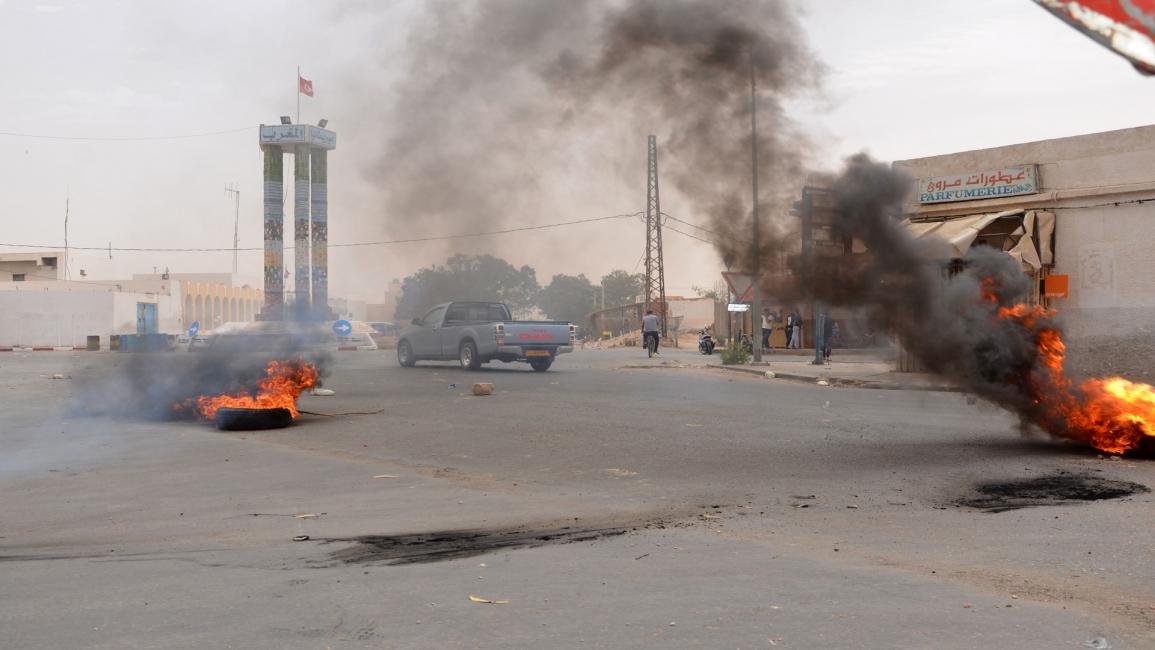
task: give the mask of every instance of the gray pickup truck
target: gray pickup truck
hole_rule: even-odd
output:
[[[577,328],[571,323],[546,321],[514,321],[508,307],[501,303],[471,302],[452,302],[436,306],[401,332],[397,345],[398,362],[404,367],[412,367],[418,360],[458,360],[463,368],[476,371],[483,363],[495,360],[504,362],[525,361],[536,371],[547,371],[558,354],[573,352]]]

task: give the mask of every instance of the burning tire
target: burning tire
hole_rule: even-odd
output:
[[[219,430],[244,431],[284,428],[290,425],[293,420],[293,413],[288,408],[234,408],[227,407],[216,410],[215,423]]]

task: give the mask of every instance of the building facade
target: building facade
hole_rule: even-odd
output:
[[[1069,340],[1121,339],[1146,334],[1155,320],[1155,255],[1151,254],[1151,241],[1155,240],[1155,125],[894,162],[917,181],[904,207],[914,229],[951,231],[957,248],[966,248],[974,240],[992,236],[1007,253],[1016,254],[1026,269],[1038,267],[1040,279],[1056,275],[1054,284],[1040,283],[1039,295],[1062,313]],[[1056,287],[1055,294],[1046,297],[1047,285]],[[1023,237],[1033,238],[1033,246],[1022,245]]]

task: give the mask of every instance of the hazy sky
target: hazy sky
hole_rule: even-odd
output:
[[[222,188],[236,182],[242,190],[240,246],[261,247],[261,168],[255,125],[295,111],[295,66],[315,82],[316,98],[302,98],[302,121],[328,117],[339,144],[330,157],[330,241],[373,241],[393,237],[404,215],[385,215],[379,204],[383,120],[388,120],[393,85],[405,69],[405,45],[423,8],[419,2],[301,2],[262,0],[188,3],[117,0],[62,1],[0,0],[0,78],[3,82],[0,132],[102,138],[173,136],[236,130],[227,134],[166,140],[56,140],[0,135],[0,243],[61,244],[66,194],[71,196],[70,243],[75,246],[154,247],[230,247],[234,208]],[[810,46],[828,68],[823,94],[795,101],[789,107],[819,145],[812,157],[832,169],[844,155],[865,149],[877,157],[892,160],[1143,125],[1154,121],[1155,80],[1135,73],[1128,64],[1025,0],[892,0],[884,2],[809,0],[798,3]],[[377,300],[387,281],[456,252],[496,252],[516,264],[534,265],[543,284],[555,273],[585,273],[594,280],[613,268],[637,269],[644,243],[642,224],[622,220],[453,243],[331,250],[332,294]],[[645,135],[612,151],[586,152],[576,143],[572,168],[552,169],[527,159],[527,192],[508,198],[529,225],[639,211],[645,200]],[[73,252],[72,267],[101,280],[159,268],[188,272],[229,271],[232,253]],[[721,267],[711,246],[673,233],[665,234],[668,293],[689,293],[691,285],[712,286]],[[256,251],[240,253],[241,274],[258,284],[263,256]],[[662,196],[664,210],[691,220],[672,191]]]

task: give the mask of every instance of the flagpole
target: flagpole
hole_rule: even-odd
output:
[[[300,83],[301,75],[299,66],[297,66],[297,76],[296,85],[297,91],[296,95],[297,101],[297,124],[300,124]]]

